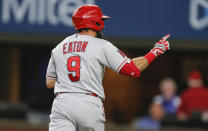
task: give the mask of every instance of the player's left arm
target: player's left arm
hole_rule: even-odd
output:
[[[122,68],[119,73],[135,78],[139,77],[141,72],[146,69],[151,62],[157,57],[161,55],[166,51],[170,49],[169,45],[169,41],[168,43],[167,39],[170,35],[171,34],[167,34],[167,35],[163,37],[160,41],[156,43],[153,49],[151,49],[151,51],[144,56],[139,57],[135,58],[133,58],[131,62],[125,64]]]
[[[47,88],[54,88],[56,81],[57,80],[51,79],[46,78],[46,84]]]
[[[52,58],[50,58],[47,70],[46,79],[46,84],[47,88],[54,88],[56,81],[57,78],[56,69],[54,57],[52,52],[51,57]]]

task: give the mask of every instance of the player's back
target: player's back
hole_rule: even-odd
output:
[[[57,76],[57,81],[55,87],[55,93],[62,92],[78,92],[82,93],[92,92],[97,94],[102,97],[104,97],[102,85],[102,80],[104,71],[104,67],[99,61],[100,57],[102,57],[102,53],[103,53],[102,49],[103,43],[104,45],[106,41],[86,35],[80,35],[76,34],[71,36],[70,36],[63,40],[52,52],[55,64]]]
[[[108,41],[90,36],[86,35],[75,34],[75,35],[70,36],[65,39],[53,49],[49,63],[47,71],[47,77],[51,79],[56,79],[56,82],[54,91],[55,93],[64,92],[90,93],[94,93],[104,99],[104,90],[102,86],[102,80],[104,73],[104,67],[107,66],[113,70],[118,73],[120,70],[126,63],[132,61],[126,57],[121,51]]]

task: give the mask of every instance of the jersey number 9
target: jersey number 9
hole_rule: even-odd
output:
[[[67,68],[70,73],[71,74],[68,74],[70,80],[73,82],[79,81],[80,77],[80,57],[78,56],[71,56],[73,57],[69,57],[67,61]],[[73,76],[73,72],[77,73],[75,74],[77,75]]]

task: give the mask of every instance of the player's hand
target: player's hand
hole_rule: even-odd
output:
[[[161,40],[156,43],[154,47],[151,51],[155,56],[158,56],[162,54],[166,51],[170,49],[170,46],[168,41],[167,40],[170,36],[170,34],[168,34],[164,36]]]

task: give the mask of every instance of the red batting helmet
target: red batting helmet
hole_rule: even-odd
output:
[[[104,26],[104,20],[110,18],[110,17],[103,15],[100,7],[96,5],[92,5],[88,4],[86,5],[84,5],[75,10],[72,16],[72,20],[75,27],[75,30],[79,30],[84,28],[88,28],[96,31],[100,31],[103,30]]]

